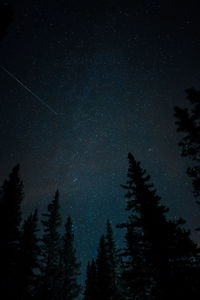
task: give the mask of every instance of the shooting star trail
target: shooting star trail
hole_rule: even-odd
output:
[[[43,100],[29,88],[24,84],[15,76],[11,73],[4,67],[1,65],[0,64],[0,68],[5,72],[13,79],[17,82],[26,90],[35,98],[44,106],[51,112],[56,115],[58,115],[58,113],[52,108]]]

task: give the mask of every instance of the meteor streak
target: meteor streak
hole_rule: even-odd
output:
[[[52,108],[43,100],[29,88],[24,84],[16,77],[11,73],[4,67],[0,65],[0,68],[5,72],[13,79],[17,82],[26,90],[35,98],[44,106],[50,111],[56,115],[57,115],[57,112]]]

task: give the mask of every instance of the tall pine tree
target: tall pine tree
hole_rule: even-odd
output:
[[[124,252],[124,263],[125,267],[123,276],[126,288],[125,295],[127,299],[152,299],[167,299],[176,294],[172,288],[176,288],[177,295],[181,295],[180,287],[176,280],[176,286],[174,285],[176,276],[179,276],[181,268],[185,269],[186,261],[189,265],[191,257],[195,252],[195,246],[192,242],[188,233],[179,226],[182,225],[181,220],[174,222],[167,221],[165,214],[169,209],[160,204],[160,198],[156,193],[153,184],[149,183],[150,176],[146,174],[146,170],[142,169],[139,162],[134,159],[133,155],[128,155],[129,160],[128,179],[127,184],[121,186],[127,191],[125,196],[127,200],[127,209],[130,213],[128,221],[120,226],[126,228],[126,248]]]
[[[119,258],[118,258],[116,245],[115,243],[113,230],[111,224],[109,220],[107,220],[106,227],[106,236],[102,235],[99,242],[98,253],[95,266],[93,262],[90,268],[89,264],[87,272],[88,275],[86,283],[86,290],[89,295],[96,293],[96,297],[99,299],[116,300],[120,298],[119,287],[119,276],[120,278],[119,269]],[[91,281],[92,273],[94,273],[95,269],[95,281]],[[93,283],[95,287],[91,287]],[[95,267],[96,264],[96,268]]]
[[[99,242],[98,253],[96,262],[97,268],[97,298],[98,300],[102,299],[109,300],[109,270],[108,259],[106,242],[105,237],[106,236],[102,235]]]
[[[200,193],[200,91],[192,88],[186,90],[187,99],[191,105],[187,108],[182,108],[175,106],[175,115],[176,119],[177,131],[183,133],[183,136],[180,141],[179,145],[182,151],[182,156],[190,158],[192,162],[192,166],[187,169],[187,173],[192,179],[194,195],[199,197]]]
[[[58,298],[60,300],[72,300],[76,299],[79,295],[81,290],[81,286],[78,282],[78,277],[80,274],[80,264],[77,260],[76,255],[76,250],[74,246],[74,238],[73,227],[71,217],[68,217],[67,221],[65,225],[65,232],[63,238],[63,242],[60,259],[59,272],[60,272],[59,277],[59,283],[60,281],[59,288],[60,290]]]
[[[117,254],[117,249],[116,244],[114,238],[114,233],[111,224],[109,220],[107,220],[106,227],[106,237],[105,235],[106,241],[107,262],[108,266],[108,277],[109,281],[108,286],[109,299],[119,299],[120,295],[119,294],[119,274],[119,258]]]
[[[92,259],[92,263],[88,262],[86,274],[85,286],[84,297],[83,299],[86,300],[92,300],[96,298],[98,294],[97,283],[97,276],[96,263],[94,259]]]
[[[21,203],[23,199],[23,183],[19,175],[19,165],[17,165],[12,171],[8,178],[4,182],[0,192],[0,289],[4,295],[4,299],[12,299],[17,291],[17,268],[19,252],[20,229],[21,217]]]
[[[19,290],[18,295],[20,300],[27,300],[32,298],[36,291],[37,274],[39,271],[39,257],[40,253],[38,233],[38,215],[36,209],[35,212],[29,215],[27,219],[24,222],[22,229],[20,240],[20,247],[18,265],[18,275],[19,277],[18,282],[18,286]]]
[[[42,221],[44,228],[44,234],[42,240],[42,254],[41,277],[41,284],[38,292],[39,292],[38,298],[52,300],[50,299],[54,299],[57,292],[56,287],[57,289],[57,282],[59,262],[60,252],[60,237],[59,228],[61,224],[61,218],[59,210],[60,207],[59,202],[59,193],[57,189],[54,199],[48,206],[48,213],[42,215],[45,217]]]

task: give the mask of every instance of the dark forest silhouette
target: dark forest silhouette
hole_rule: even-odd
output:
[[[97,257],[87,264],[86,283],[82,293],[83,300],[98,299],[114,300],[123,299],[189,299],[198,299],[200,295],[200,270],[199,249],[190,236],[190,232],[184,229],[185,222],[180,218],[173,221],[166,216],[168,208],[161,204],[161,200],[154,187],[150,182],[150,177],[136,160],[133,155],[129,153],[128,179],[126,185],[121,185],[125,190],[125,196],[127,204],[126,208],[129,213],[127,220],[117,226],[119,230],[123,229],[125,233],[125,247],[118,249],[114,237],[114,232],[109,219],[106,225],[106,233],[100,238]],[[74,246],[74,236],[71,216],[66,219],[64,235],[60,235],[61,218],[60,213],[59,194],[57,190],[52,201],[48,204],[47,213],[42,215],[43,233],[39,235],[38,214],[36,210],[22,221],[21,204],[23,200],[23,183],[19,174],[19,164],[12,171],[1,187],[0,200],[0,290],[5,295],[4,299],[53,299],[72,300],[81,297],[81,287],[79,283],[80,265],[76,257],[76,250]]]
[[[21,206],[24,197],[22,180],[19,173],[19,165],[15,166],[7,179],[3,182],[0,192],[0,287],[1,299],[32,300],[72,300],[80,297],[84,300],[156,300],[179,299],[200,299],[200,248],[191,240],[190,232],[184,229],[185,220],[181,219],[170,220],[167,216],[169,209],[163,205],[147,173],[135,159],[133,155],[129,153],[128,158],[129,163],[127,184],[121,186],[125,191],[126,207],[129,217],[115,230],[124,230],[125,247],[118,249],[114,236],[114,231],[109,220],[107,221],[105,234],[100,237],[97,257],[88,263],[87,267],[85,285],[82,289],[79,283],[80,264],[76,256],[76,250],[74,246],[74,237],[72,221],[70,215],[65,221],[64,235],[60,233],[61,222],[59,198],[58,189],[48,206],[46,213],[42,215],[42,233],[39,234],[38,214],[37,209],[23,221]],[[182,155],[191,158],[192,166],[186,171],[192,179],[195,197],[200,195],[200,92],[192,88],[185,91],[191,107],[183,109],[176,107],[175,112],[178,130],[185,134],[179,144],[182,150]],[[4,34],[12,17],[12,13],[8,7],[0,3],[0,37]]]
[[[193,192],[196,197],[200,195],[200,168],[199,164],[200,160],[200,92],[194,88],[186,89],[187,99],[190,103],[190,107],[186,108],[175,107],[175,116],[177,120],[176,122],[178,131],[183,133],[183,136],[179,144],[182,152],[182,156],[191,158],[192,164],[187,170],[187,174],[192,178],[193,188]]]

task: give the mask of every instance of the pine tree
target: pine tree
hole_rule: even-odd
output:
[[[24,222],[21,234],[20,241],[20,246],[18,266],[19,272],[18,270],[19,279],[18,283],[19,289],[19,300],[26,300],[31,299],[35,292],[36,287],[36,283],[37,277],[35,272],[39,270],[39,258],[40,252],[39,243],[39,239],[37,236],[38,231],[39,231],[37,226],[38,218],[37,210],[31,214]]]
[[[91,268],[89,260],[87,265],[86,276],[85,285],[84,298],[82,299],[86,300],[90,300],[92,299],[91,294],[91,293]]]
[[[191,166],[187,168],[187,172],[188,176],[192,178],[193,192],[195,197],[199,198],[200,194],[200,92],[194,88],[186,89],[187,99],[190,103],[188,108],[175,107],[175,115],[176,119],[177,131],[183,134],[181,139],[179,143],[179,147],[181,148],[181,153],[183,157],[188,157],[191,161]],[[193,277],[200,278],[200,260],[198,257],[198,263],[195,263],[195,268],[189,269],[188,273],[193,280],[191,284],[196,292],[195,298],[198,298],[200,296],[199,285],[200,287],[200,282]],[[198,200],[195,202],[200,206],[200,201]],[[195,230],[200,231],[200,227]],[[197,261],[197,258],[194,259]]]
[[[84,297],[83,299],[86,300],[92,300],[96,298],[98,294],[97,285],[97,275],[96,264],[94,259],[93,258],[91,264],[88,262],[86,274],[85,288]]]
[[[111,224],[109,220],[107,220],[106,227],[106,244],[107,256],[108,270],[109,284],[108,282],[109,295],[108,295],[110,300],[113,299],[117,299],[120,297],[119,292],[119,273],[118,275],[119,269],[119,259],[117,255],[117,250],[114,238],[114,233]]]
[[[139,162],[137,162],[131,154],[128,155],[129,161],[128,178],[127,185],[122,185],[127,191],[125,196],[127,200],[127,210],[131,212],[128,218],[128,221],[120,226],[126,228],[126,248],[124,252],[124,268],[123,277],[126,288],[125,295],[126,299],[151,299],[168,299],[174,295],[172,287],[176,281],[177,286],[176,276],[180,276],[181,272],[181,267],[185,271],[184,267],[186,263],[190,264],[191,257],[195,252],[195,246],[189,237],[189,233],[181,228],[182,220],[175,222],[171,222],[167,221],[165,214],[169,209],[160,204],[160,198],[157,194],[152,184],[149,183],[150,176],[146,174],[146,170],[142,169]],[[175,288],[179,297],[181,293],[180,286]]]
[[[193,88],[191,88],[186,90],[187,98],[190,104],[189,108],[185,108],[175,107],[175,113],[177,129],[178,132],[182,132],[184,134],[179,144],[182,151],[182,156],[190,158],[192,162],[192,166],[187,169],[187,173],[192,179],[194,195],[199,197],[200,193],[200,92]]]
[[[39,292],[38,298],[45,299],[54,299],[57,292],[56,288],[57,286],[57,281],[58,271],[60,252],[60,235],[58,231],[59,227],[61,223],[61,217],[59,211],[60,206],[59,203],[59,193],[57,189],[54,199],[48,206],[48,213],[42,215],[46,218],[41,221],[44,227],[44,234],[42,240],[42,254],[41,277],[41,284],[38,292]]]
[[[67,221],[65,225],[65,232],[63,238],[63,245],[61,253],[59,271],[60,272],[59,276],[60,286],[59,284],[60,293],[58,299],[61,300],[71,300],[75,299],[79,296],[81,289],[81,287],[79,283],[77,278],[80,274],[80,264],[77,260],[76,255],[76,250],[74,246],[74,238],[73,227],[71,217],[68,217]]]
[[[164,214],[167,210],[163,207],[159,205],[160,198],[156,194],[155,190],[153,190],[153,185],[149,183],[150,176],[146,175],[146,171],[141,168],[139,162],[136,162],[133,156],[130,154],[128,155],[129,161],[128,178],[127,185],[122,185],[127,191],[125,196],[127,200],[127,210],[132,212],[127,222],[120,227],[126,227],[126,247],[124,255],[126,257],[123,278],[126,284],[127,299],[135,299],[136,296],[139,299],[145,299],[147,298],[154,283],[152,272],[153,268],[153,263],[151,260],[151,252],[153,240],[160,237],[149,236],[155,234],[159,229],[160,224],[165,222]]]
[[[14,167],[8,179],[4,181],[3,185],[0,192],[0,289],[4,295],[4,299],[12,299],[16,293],[17,289],[17,264],[19,252],[20,222],[21,224],[21,203],[23,199],[23,184],[20,178],[19,173],[19,164],[15,167]]]
[[[97,299],[102,299],[109,300],[109,267],[108,262],[107,247],[105,237],[103,234],[100,239],[99,245],[97,258],[96,262],[97,270],[97,290],[98,294],[97,295]]]
[[[88,294],[94,297],[95,293],[97,298],[99,299],[116,300],[120,298],[119,280],[120,276],[119,271],[119,258],[117,252],[114,236],[113,230],[111,224],[109,220],[107,220],[106,227],[106,236],[102,235],[99,242],[98,253],[96,261],[96,265],[92,260],[92,266],[88,265],[87,274],[86,286],[86,290]],[[95,275],[95,279],[93,282],[90,278]],[[91,287],[93,283],[94,287]]]

